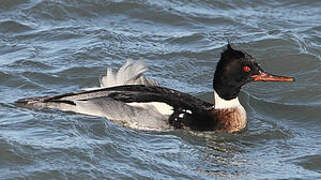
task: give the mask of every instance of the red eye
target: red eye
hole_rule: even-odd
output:
[[[251,70],[252,69],[248,66],[244,66],[243,69],[244,72],[250,72]]]

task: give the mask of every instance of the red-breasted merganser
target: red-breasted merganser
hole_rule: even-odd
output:
[[[56,96],[50,96],[21,99],[15,102],[19,106],[38,109],[45,108],[50,108],[96,116],[105,117],[117,124],[127,127],[142,130],[152,130],[161,131],[177,129],[184,129],[200,131],[213,131],[217,130],[229,133],[239,131],[245,128],[247,123],[246,112],[243,107],[239,102],[238,95],[242,86],[249,82],[258,81],[294,82],[294,78],[290,77],[272,75],[263,71],[252,56],[242,51],[234,50],[229,43],[226,49],[221,53],[221,57],[217,65],[213,80],[214,96],[215,105],[201,100],[188,94],[171,89],[159,86],[157,81],[147,78],[142,75],[148,68],[140,61],[136,63],[129,61],[115,74],[111,69],[107,69],[107,74],[100,81],[101,87],[74,93],[69,93]]]

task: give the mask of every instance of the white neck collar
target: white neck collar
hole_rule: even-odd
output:
[[[241,106],[240,102],[239,101],[238,97],[235,98],[230,100],[226,100],[222,98],[217,94],[215,90],[214,91],[214,97],[215,109],[226,109],[233,108]]]

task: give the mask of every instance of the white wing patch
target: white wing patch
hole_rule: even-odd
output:
[[[192,111],[190,110],[185,110],[186,113],[191,114],[192,114]]]
[[[190,114],[191,116],[192,112],[192,111],[188,109],[184,109],[183,108],[182,113],[179,114],[178,117],[179,118],[184,118],[186,114]],[[178,118],[175,119],[176,121],[177,119]]]
[[[184,113],[180,113],[178,117],[180,118],[184,118],[185,113],[184,115]],[[176,118],[175,120],[177,120]]]
[[[173,107],[165,103],[159,102],[140,103],[132,102],[134,103],[126,103],[126,104],[131,106],[138,107],[146,109],[160,113],[162,115],[170,116],[174,112]]]

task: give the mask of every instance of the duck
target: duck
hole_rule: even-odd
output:
[[[247,117],[245,109],[241,104],[238,97],[241,89],[245,84],[252,82],[266,81],[277,82],[292,82],[296,80],[292,77],[275,75],[265,72],[256,61],[256,59],[244,51],[233,49],[229,42],[222,52],[214,73],[213,83],[214,103],[210,103],[202,100],[189,94],[172,89],[160,86],[158,82],[154,79],[146,77],[142,74],[148,70],[147,66],[141,61],[134,62],[130,60],[125,63],[117,72],[114,72],[108,67],[106,75],[100,79],[100,87],[91,88],[76,92],[66,93],[61,95],[36,97],[20,99],[15,102],[16,106],[34,109],[39,109],[48,108],[78,113],[93,116],[104,117],[116,124],[129,128],[140,130],[155,131],[169,131],[179,129],[195,131],[218,131],[229,133],[242,131],[247,125]]]

